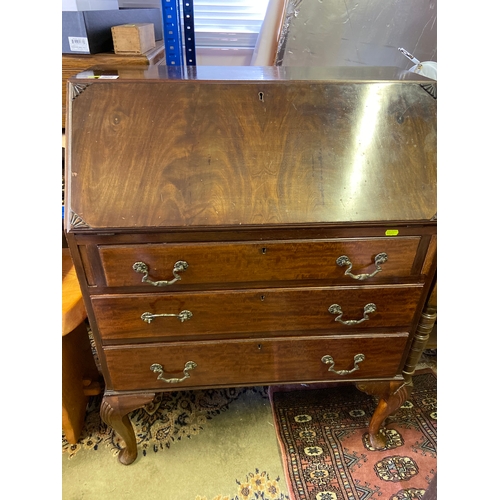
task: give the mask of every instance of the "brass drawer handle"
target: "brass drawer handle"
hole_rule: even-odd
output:
[[[365,280],[374,276],[378,273],[382,271],[381,264],[385,263],[388,259],[387,253],[380,253],[375,256],[374,262],[376,266],[376,270],[369,274],[362,274],[356,275],[351,273],[352,265],[353,265],[348,257],[344,255],[337,258],[336,262],[340,267],[348,265],[348,269],[344,272],[345,275],[357,280]]]
[[[330,355],[326,355],[321,358],[321,361],[326,364],[331,364],[328,370],[342,376],[350,374],[359,369],[358,363],[361,363],[365,358],[365,354],[356,354],[354,357],[354,367],[350,370],[340,370],[336,371],[334,368],[335,363],[333,359]]]
[[[191,319],[193,315],[189,310],[184,310],[177,314],[153,314],[149,312],[145,312],[141,315],[141,319],[147,323],[151,323],[155,318],[160,317],[174,317],[178,318],[182,322]]]
[[[192,361],[188,361],[185,365],[183,372],[185,377],[179,378],[175,378],[165,379],[163,376],[163,369],[162,365],[156,363],[151,365],[150,370],[155,373],[159,373],[157,380],[161,380],[167,383],[179,383],[185,380],[190,377],[189,371],[197,367],[196,363]]]
[[[177,273],[184,271],[188,268],[188,263],[185,261],[178,261],[174,264],[173,271],[174,279],[167,281],[153,281],[149,279],[149,270],[147,265],[143,262],[136,262],[132,267],[135,272],[144,274],[141,282],[146,282],[154,286],[166,286],[171,285],[180,280],[181,280],[181,276]]]
[[[343,312],[339,304],[332,304],[327,310],[332,314],[339,314],[334,320],[340,322],[345,325],[354,325],[359,324],[369,319],[368,314],[372,313],[376,311],[376,305],[373,303],[369,303],[364,306],[364,315],[362,319],[358,320],[341,320]]]

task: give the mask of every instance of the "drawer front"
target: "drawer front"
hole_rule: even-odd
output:
[[[303,337],[276,339],[263,339],[217,342],[190,342],[153,345],[139,345],[124,347],[109,347],[105,350],[112,390],[168,389],[246,384],[253,385],[294,382],[308,382],[373,378],[389,378],[397,375],[408,337],[406,333],[373,337],[364,335],[345,337]],[[363,354],[364,360],[356,362],[355,355]],[[152,365],[158,365],[155,372],[151,369]],[[342,371],[351,372],[342,375]]]
[[[215,335],[234,333],[241,335],[259,332],[311,331],[315,330],[332,331],[374,328],[409,327],[422,291],[422,285],[386,285],[384,286],[288,288],[235,291],[197,292],[180,292],[168,294],[132,294],[93,296],[92,303],[103,342],[132,339],[165,339],[208,338]]]
[[[142,286],[152,288],[158,286],[142,281],[147,267],[148,279],[154,282],[169,282],[175,279],[174,267],[177,262],[186,262],[188,268],[176,273],[181,279],[175,283],[179,288],[183,285],[301,280],[341,280],[347,283],[359,282],[359,280],[345,274],[349,267],[348,262],[341,266],[336,263],[339,257],[346,256],[352,264],[352,275],[371,274],[377,271],[377,264],[381,270],[368,280],[410,276],[420,237],[349,239],[268,241],[241,243],[152,244],[121,246],[105,245],[98,247],[107,286]],[[143,271],[135,272],[132,266],[138,262],[144,262]],[[380,256],[376,261],[376,255],[387,254],[387,261],[379,264]]]

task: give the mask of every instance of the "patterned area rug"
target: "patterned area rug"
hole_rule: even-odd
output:
[[[282,452],[289,493],[291,500],[362,500],[376,498],[387,500],[420,500],[437,471],[437,381],[434,373],[422,373],[414,377],[414,389],[410,398],[386,423],[387,447],[383,450],[375,450],[370,446],[367,431],[369,419],[376,407],[376,399],[361,392],[352,386],[339,386],[332,388],[306,388],[292,391],[277,387],[270,390],[276,429]]]
[[[236,405],[240,405],[242,400],[251,401],[258,405],[258,400],[265,400],[269,406],[268,387],[250,387],[210,390],[188,391],[178,391],[158,394],[149,406],[131,412],[130,417],[136,434],[139,452],[143,455],[165,451],[178,441],[193,437],[212,426],[217,425],[217,417]],[[85,424],[80,441],[75,445],[68,443],[63,434],[63,453],[71,460],[78,455],[91,460],[101,460],[103,455],[97,451],[107,450],[116,457],[122,446],[121,439],[100,418],[99,413],[102,396],[90,398]],[[223,481],[220,487],[222,491],[231,491],[231,494],[205,495],[195,495],[188,500],[289,500],[283,479],[269,474],[266,470],[255,468],[244,476],[235,478],[232,483]],[[269,407],[269,418],[265,419],[264,425],[271,424],[271,411]],[[262,445],[276,447],[276,442],[266,443]],[[215,453],[225,452],[217,447],[211,451]],[[180,492],[179,500],[187,498]],[[211,479],[220,480],[220,474]],[[205,449],[203,453],[211,453],[209,449]],[[276,457],[279,464],[280,459],[277,453]],[[192,479],[198,481],[195,474]]]
[[[129,414],[137,439],[139,453],[145,454],[169,448],[173,442],[199,434],[217,415],[228,410],[230,404],[236,400],[247,391],[255,392],[264,398],[268,397],[268,387],[252,387],[250,388],[234,388],[211,390],[185,391],[177,391],[157,394],[152,402],[145,407],[135,410]],[[72,459],[81,449],[98,450],[101,446],[109,449],[112,455],[117,456],[123,445],[119,436],[101,420],[99,412],[103,395],[90,398],[83,430],[80,439],[77,444],[70,444],[62,434],[62,452]]]
[[[290,497],[280,490],[280,478],[271,479],[266,471],[259,471],[257,468],[254,472],[249,473],[243,481],[235,480],[238,486],[236,494],[231,496],[223,495],[219,495],[211,499],[204,496],[197,495],[195,500],[290,500]]]
[[[239,407],[251,412],[255,404],[262,409],[261,401],[265,400],[269,407],[269,392],[267,387],[247,387],[197,391],[177,391],[158,394],[149,406],[133,411],[130,416],[138,442],[139,453],[145,456],[168,450],[173,444],[196,436],[209,430],[213,432],[221,418],[233,414],[235,408]],[[195,494],[182,500],[295,500],[293,496],[288,496],[287,487],[284,483],[279,455],[275,441],[267,439],[263,445],[276,448],[274,460],[259,462],[263,467],[255,468],[256,463],[249,463],[248,473],[231,475],[220,483],[220,491],[224,494],[198,495],[199,490],[206,491],[205,482]],[[78,468],[73,471],[70,465],[67,473],[73,480],[81,475],[82,461],[95,464],[103,460],[102,470],[107,470],[107,453],[117,455],[122,447],[121,439],[101,420],[99,413],[102,397],[92,397],[87,408],[86,422],[79,441],[76,445],[69,444],[63,434],[62,445],[63,454],[69,459],[68,464],[75,464],[73,458],[78,455]],[[437,369],[436,355],[431,355],[425,361],[423,356],[419,366]],[[370,498],[370,496],[335,497],[329,493],[320,500]],[[263,426],[272,425],[272,410],[268,407],[268,413],[264,412]],[[371,495],[381,500],[386,500],[381,490]],[[395,498],[420,499],[419,492],[412,496],[393,497]],[[114,476],[108,479],[119,490],[123,485],[114,483]],[[92,487],[86,484],[90,499],[94,494]],[[353,395],[363,398],[364,394],[354,389]],[[274,464],[277,461],[280,465],[278,473]],[[92,335],[89,329],[90,340],[93,347]],[[99,369],[100,365],[96,355],[96,364]],[[274,470],[274,476],[266,471]],[[309,499],[317,497],[296,497]],[[258,440],[259,436],[252,437]]]

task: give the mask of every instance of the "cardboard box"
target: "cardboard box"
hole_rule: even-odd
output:
[[[135,23],[111,27],[114,50],[115,54],[143,54],[155,47],[154,25],[151,23]]]
[[[131,23],[152,23],[154,26],[155,40],[163,40],[163,29],[161,9],[120,9],[116,10],[70,11],[62,11],[62,53],[69,54],[92,54],[104,52],[113,52],[113,44],[111,27]]]

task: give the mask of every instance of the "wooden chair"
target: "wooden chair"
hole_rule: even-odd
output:
[[[77,443],[83,427],[89,395],[97,395],[101,392],[100,378],[91,349],[86,323],[87,316],[80,288],[73,263],[68,248],[62,248],[62,428],[68,442],[73,444]]]

